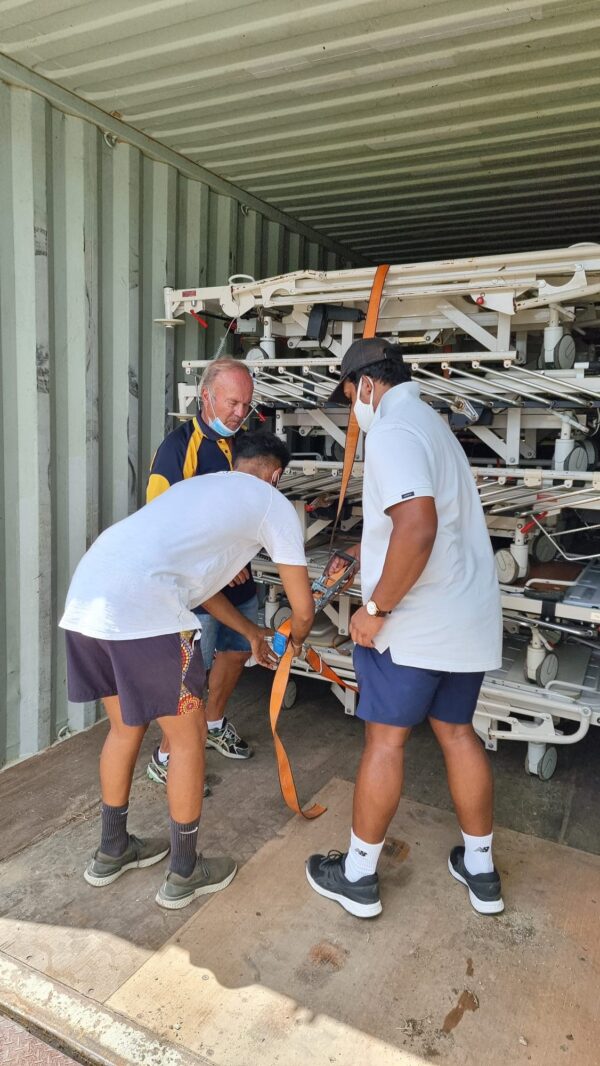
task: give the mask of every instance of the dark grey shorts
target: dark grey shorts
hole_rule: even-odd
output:
[[[148,638],[114,641],[91,638],[72,631],[66,631],[68,699],[73,702],[87,702],[118,695],[124,724],[135,726],[143,725],[159,717],[183,715],[200,709],[206,674],[199,640],[194,642],[194,632],[175,633]]]

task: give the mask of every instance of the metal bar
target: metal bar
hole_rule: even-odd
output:
[[[345,446],[346,436],[345,432],[339,427],[319,408],[310,412],[310,417],[315,423],[335,440],[344,447]]]
[[[475,317],[470,317],[448,300],[442,300],[437,303],[437,307],[448,319],[467,333],[480,343],[486,350],[495,351],[499,348],[497,337],[494,336],[476,322]]]
[[[558,389],[557,395],[565,395],[559,388],[562,384],[562,379],[557,376],[562,372],[557,371],[554,375],[552,371],[531,371],[524,367],[517,367],[516,369],[520,375],[534,378],[534,380],[538,380],[538,376],[542,376],[546,388],[549,388],[549,382],[552,382],[553,387]],[[582,376],[581,379],[577,379],[575,398],[580,394],[588,395],[596,398],[600,398],[600,387],[594,389],[589,385],[584,384],[584,380],[590,381]],[[568,394],[570,398],[574,394]]]

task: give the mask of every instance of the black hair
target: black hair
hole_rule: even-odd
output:
[[[402,349],[400,345],[389,344],[384,350],[385,358],[368,365],[350,373],[347,378],[351,383],[357,385],[361,378],[365,375],[383,384],[392,386],[409,381],[412,377],[410,367],[404,364],[402,357]]]
[[[290,453],[285,443],[273,433],[265,431],[259,431],[237,434],[234,441],[233,456],[234,467],[240,459],[275,459],[278,466],[285,470],[290,460]]]

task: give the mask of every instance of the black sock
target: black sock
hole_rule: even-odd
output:
[[[184,877],[189,877],[195,868],[196,860],[196,851],[199,823],[198,819],[188,823],[179,823],[170,818],[171,855],[170,860],[170,871]]]
[[[126,850],[129,840],[127,830],[127,821],[128,805],[120,806],[110,806],[102,803],[102,824],[100,849],[104,854],[114,857],[119,857]]]

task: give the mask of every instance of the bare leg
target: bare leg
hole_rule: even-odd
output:
[[[133,773],[142,740],[148,726],[127,726],[123,721],[118,696],[105,697],[103,702],[110,724],[110,730],[105,741],[100,758],[100,778],[102,799],[105,804],[114,807],[125,806],[128,802]]]
[[[203,702],[198,700],[197,710],[184,715],[161,717],[158,721],[169,744],[170,755],[167,782],[167,794],[170,817],[177,823],[189,823],[199,818],[202,806],[205,770],[205,745],[207,729]]]
[[[209,680],[209,692],[206,707],[206,718],[208,722],[218,721],[224,716],[227,703],[241,676],[245,663],[250,657],[251,652],[241,652],[230,651],[226,652],[217,652],[210,671]]]
[[[367,722],[365,726],[365,744],[357,776],[354,794],[352,827],[356,835],[366,842],[375,844],[382,841],[399,804],[403,780],[404,748],[410,734],[410,728],[390,726]]]
[[[442,749],[445,761],[449,788],[461,830],[471,836],[486,836],[492,832],[493,820],[493,778],[488,757],[482,744],[471,725],[453,725],[430,717],[431,727]]]

